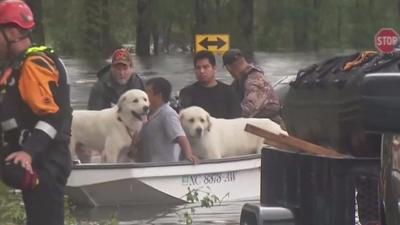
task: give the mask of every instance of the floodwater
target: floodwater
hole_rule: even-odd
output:
[[[109,224],[114,219],[118,220],[120,225],[143,224],[176,224],[183,223],[183,215],[186,211],[190,212],[191,207],[195,209],[195,213],[191,216],[193,220],[193,224],[239,224],[240,213],[243,205],[247,202],[258,202],[253,199],[239,202],[224,202],[211,208],[200,208],[196,205],[178,206],[152,205],[148,206],[87,208],[78,207],[74,213],[78,220],[83,221],[95,221],[101,224]],[[192,58],[191,54],[178,54],[176,55],[166,55],[149,58],[145,60],[134,59],[135,70],[145,78],[143,79],[160,76],[169,80],[173,86],[173,94],[176,95],[181,88],[195,81]],[[305,53],[272,53],[256,52],[255,57],[256,63],[264,70],[268,78],[271,82],[275,82],[285,75],[289,75],[296,74],[299,69],[332,56],[334,55],[343,54],[343,52]],[[89,96],[90,88],[96,80],[96,72],[99,68],[90,68],[82,60],[66,58],[64,60],[69,73],[71,88],[71,101],[73,108],[78,109],[86,108],[87,101]],[[221,57],[217,55],[217,75],[218,79],[229,84],[233,80],[222,65]]]
[[[134,58],[135,71],[141,75],[144,79],[161,76],[167,79],[172,83],[173,89],[173,95],[177,95],[179,90],[195,81],[192,58],[191,54],[177,54],[175,55],[164,55],[155,57],[151,57],[145,60]],[[255,55],[256,64],[264,70],[268,78],[272,82],[276,82],[280,78],[286,75],[296,74],[299,69],[334,55],[343,54],[338,52],[310,53],[272,53],[256,52]],[[80,109],[85,108],[89,97],[90,88],[97,79],[96,72],[101,68],[90,68],[84,61],[70,58],[64,58],[64,62],[68,69],[71,87],[71,103],[75,109]],[[231,83],[232,78],[222,65],[221,56],[217,56],[217,79],[227,83]]]

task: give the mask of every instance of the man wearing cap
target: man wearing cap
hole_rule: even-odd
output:
[[[240,102],[234,90],[228,85],[216,79],[216,62],[214,54],[209,51],[200,51],[195,54],[193,62],[194,64],[197,81],[193,84],[186,87],[180,91],[180,102],[182,109],[191,106],[198,106],[203,108],[212,116],[218,118],[230,119],[240,117],[241,110],[240,107]]]
[[[246,117],[269,118],[279,123],[281,122],[280,115],[279,117],[280,105],[279,100],[271,85],[267,80],[262,70],[247,62],[242,53],[239,49],[232,49],[224,53],[223,58],[223,63],[228,71],[234,79],[232,86],[237,93],[241,101],[242,116]]]
[[[128,90],[133,89],[139,89],[144,90],[144,84],[142,80],[139,75],[135,73],[131,55],[128,49],[124,48],[119,48],[113,52],[112,57],[112,61],[111,66],[108,66],[101,70],[98,74],[99,79],[92,88],[90,94],[88,105],[88,110],[99,110],[111,107],[117,103],[118,99],[122,94]]]

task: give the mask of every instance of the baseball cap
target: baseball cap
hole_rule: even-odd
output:
[[[242,52],[238,49],[231,49],[227,51],[223,54],[223,64],[226,65],[231,64],[237,60],[238,58],[242,58],[243,56]]]
[[[115,50],[112,55],[112,63],[113,65],[117,64],[121,64],[130,65],[132,64],[132,58],[130,53],[128,49],[124,48],[120,48],[120,49]]]

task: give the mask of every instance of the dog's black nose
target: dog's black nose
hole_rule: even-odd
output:
[[[199,135],[201,135],[202,131],[202,128],[198,127],[197,129],[196,127],[196,133]]]
[[[144,106],[143,109],[143,111],[147,113],[149,109],[149,107],[148,106]]]

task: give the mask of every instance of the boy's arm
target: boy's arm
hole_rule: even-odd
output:
[[[178,142],[180,146],[184,153],[186,159],[187,159],[193,163],[193,164],[197,164],[199,163],[199,159],[194,155],[192,151],[191,146],[186,136],[179,136],[178,138]]]

